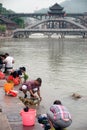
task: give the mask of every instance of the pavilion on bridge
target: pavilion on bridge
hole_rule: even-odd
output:
[[[65,13],[66,12],[62,10],[65,9],[58,4],[56,3],[51,7],[49,8],[48,15],[51,17],[64,17]]]

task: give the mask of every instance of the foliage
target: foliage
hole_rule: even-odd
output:
[[[5,32],[6,30],[6,26],[4,25],[0,25],[0,32]]]
[[[47,8],[43,8],[39,10],[37,10],[33,13],[47,13],[49,9]]]
[[[12,14],[15,13],[15,12],[11,10],[6,10],[8,9],[4,8],[2,3],[0,3],[0,14],[6,14],[4,15],[8,14]],[[17,24],[20,28],[24,28],[24,20],[21,18],[16,18],[12,20],[16,23],[17,23]],[[4,28],[3,29],[4,31]]]
[[[6,8],[4,8],[2,3],[0,3],[0,14],[10,14],[15,12],[11,10],[7,10]]]
[[[18,24],[20,28],[24,28],[24,20],[21,18],[15,18],[13,20],[16,24],[17,22],[17,26]]]

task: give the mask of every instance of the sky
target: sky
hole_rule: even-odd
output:
[[[7,8],[5,9],[10,9],[16,12],[17,13],[32,13],[37,10],[44,8],[48,8],[56,3],[60,4],[62,2],[66,0],[0,0],[0,3],[4,4],[3,5],[3,7]]]

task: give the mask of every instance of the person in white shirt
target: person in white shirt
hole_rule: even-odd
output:
[[[3,62],[5,65],[5,69],[4,73],[7,73],[12,71],[13,70],[14,58],[8,55],[10,54],[6,53],[5,54],[6,57]]]

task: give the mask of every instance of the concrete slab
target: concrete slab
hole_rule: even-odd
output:
[[[6,115],[1,112],[0,115],[0,130],[12,130],[12,128],[11,128],[7,118]]]

